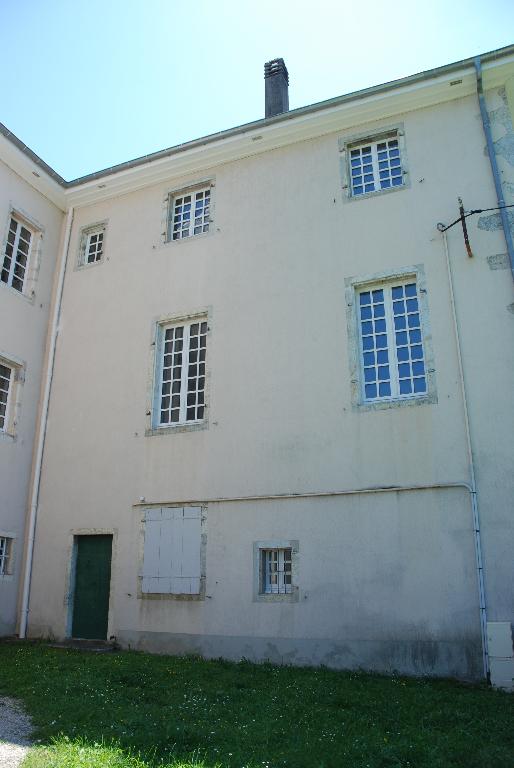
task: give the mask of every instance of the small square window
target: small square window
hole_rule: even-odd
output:
[[[12,551],[13,539],[5,536],[0,536],[0,577],[10,575],[11,573]]]
[[[292,552],[291,548],[277,548],[275,549],[262,549],[260,552],[261,557],[260,570],[261,594],[290,594],[292,591]]]
[[[103,252],[103,242],[104,234],[103,230],[93,233],[89,233],[87,237],[85,253],[85,263],[89,264],[97,262],[102,258]]]
[[[21,293],[25,292],[34,233],[26,224],[14,216],[10,216],[9,225],[0,274],[0,280],[8,286]]]
[[[175,241],[193,237],[208,232],[210,225],[211,203],[211,186],[203,188],[199,188],[169,196],[168,209],[168,241]]]
[[[350,187],[352,197],[392,188],[403,186],[403,170],[398,136],[395,135],[357,145],[349,145],[348,150]]]
[[[206,317],[196,317],[190,320],[158,326],[157,359],[156,374],[157,390],[155,394],[154,419],[154,427],[159,428],[199,423],[204,420],[206,409],[206,359],[208,326]]]
[[[106,222],[97,224],[86,227],[81,230],[79,249],[78,265],[82,267],[99,263],[103,260],[105,243],[106,227]]]
[[[299,598],[298,581],[298,560],[299,544],[297,540],[272,540],[254,542],[254,576],[253,599],[258,602],[274,602],[278,601],[297,602]]]
[[[339,149],[342,154],[340,167],[341,171],[342,186],[346,193],[343,199],[350,200],[362,197],[401,189],[409,186],[409,180],[404,126],[402,123],[370,136],[357,136],[339,139]]]

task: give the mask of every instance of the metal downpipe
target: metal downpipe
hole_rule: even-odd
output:
[[[50,344],[41,415],[40,419],[33,481],[31,489],[27,549],[24,571],[22,600],[20,613],[19,638],[25,638],[27,630],[34,546],[43,455],[48,416],[48,412],[55,357],[56,347],[64,281],[74,210],[72,206],[68,211],[65,230],[62,253],[53,314]]]
[[[490,122],[483,91],[481,60],[479,55],[474,59],[476,73],[478,98],[489,158],[494,181],[498,205],[510,263],[511,271],[514,279],[514,244],[508,214],[505,205],[504,195],[491,133]]]
[[[484,676],[488,679],[489,671],[489,661],[487,631],[487,614],[484,573],[481,539],[480,522],[477,494],[471,433],[465,380],[462,359],[458,319],[457,316],[453,284],[453,276],[446,232],[442,232],[450,296],[450,301],[457,355],[466,438],[466,444],[470,477],[470,493],[473,523],[473,531],[478,592]]]

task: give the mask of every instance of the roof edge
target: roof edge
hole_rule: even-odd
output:
[[[39,167],[49,176],[61,186],[66,187],[69,183],[53,169],[24,143],[2,123],[0,121],[0,133],[18,149],[30,159],[33,163]]]
[[[356,101],[370,96],[435,78],[453,71],[468,67],[474,67],[476,56],[465,59],[398,79],[356,91],[292,110],[270,118],[263,118],[138,157],[68,181],[55,171],[4,125],[0,122],[0,133],[64,189],[72,189],[86,183],[171,156],[187,150],[207,145],[223,139],[239,135],[256,129],[283,122],[318,111],[332,108],[352,101]],[[514,44],[479,55],[482,63],[489,63],[514,54]]]

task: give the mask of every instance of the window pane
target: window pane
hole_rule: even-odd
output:
[[[163,334],[165,341],[162,357],[160,424],[172,423],[176,424],[199,420],[204,417],[204,410],[205,362],[198,362],[199,354],[205,360],[205,346],[200,351],[197,346],[205,344],[207,328],[207,323],[196,321],[188,325],[174,326],[164,329]],[[184,385],[183,351],[184,347],[187,351],[187,378]],[[172,394],[170,399],[170,389]]]
[[[411,282],[404,285],[388,285],[362,292],[359,296],[362,380],[365,399],[386,398],[419,394],[427,391],[423,350],[421,339],[420,317],[416,283]],[[394,351],[388,348],[389,343],[394,344]],[[393,364],[389,365],[391,359],[390,352],[393,353]],[[368,318],[370,308],[372,317]]]
[[[376,398],[377,394],[377,388],[375,384],[369,384],[365,386],[365,394],[368,399]]]
[[[394,286],[391,292],[393,300],[394,324],[397,331],[395,335],[396,345],[396,353],[398,364],[399,393],[403,395],[415,394],[426,391],[426,384],[424,374],[423,348],[421,343],[420,319],[416,283],[410,283],[405,286]],[[409,333],[399,329],[409,327]],[[404,292],[406,300],[399,298]],[[412,366],[409,361],[413,361]]]

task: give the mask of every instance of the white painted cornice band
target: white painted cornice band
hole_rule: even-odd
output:
[[[335,132],[348,130],[379,120],[389,119],[404,113],[443,103],[477,93],[474,60],[470,59],[388,83],[287,112],[272,118],[251,123],[149,155],[66,183],[42,161],[5,130],[0,135],[0,157],[23,178],[63,210],[73,207],[79,207],[131,192],[151,185],[207,170],[222,164]],[[491,89],[503,85],[514,73],[514,46],[483,55],[484,88]]]

